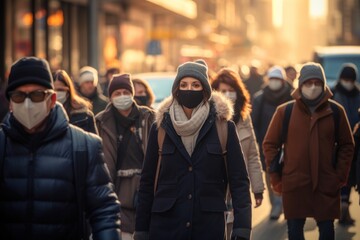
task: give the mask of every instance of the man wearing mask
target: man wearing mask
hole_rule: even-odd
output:
[[[319,230],[319,239],[334,240],[335,236],[333,223],[335,218],[339,218],[340,212],[340,188],[346,184],[348,174],[354,151],[354,143],[350,127],[344,110],[341,105],[330,99],[332,95],[326,84],[325,76],[321,65],[314,63],[307,63],[301,68],[299,79],[299,87],[291,94],[295,100],[281,106],[275,112],[263,143],[263,147],[266,163],[268,167],[281,147],[282,143],[281,135],[284,124],[285,109],[292,105],[284,146],[284,162],[281,179],[278,173],[271,173],[271,185],[276,192],[282,193],[284,212],[287,220],[289,240],[304,239],[303,229],[307,217],[312,217],[316,220]]]
[[[262,143],[273,114],[278,106],[292,99],[291,96],[291,90],[286,82],[286,74],[283,68],[279,66],[275,66],[269,69],[267,76],[269,80],[267,86],[256,94],[253,103],[251,116],[252,118],[254,129],[260,152],[260,154],[263,170],[265,170],[265,161],[262,149]],[[282,212],[282,202],[281,197],[274,194],[270,187],[269,177],[266,173],[266,182],[268,187],[268,191],[272,208],[270,214],[270,219],[277,220],[280,216]]]
[[[78,81],[79,89],[80,94],[87,99],[92,103],[92,110],[95,116],[96,116],[96,114],[105,109],[106,106],[108,102],[108,100],[102,93],[101,88],[98,84],[98,74],[97,70],[89,66],[86,66],[80,69],[80,73]]]
[[[360,107],[360,92],[358,88],[355,84],[357,77],[358,71],[356,65],[349,63],[343,65],[340,73],[338,82],[333,90],[333,99],[338,102],[344,107],[351,128],[355,133],[354,129],[355,125],[360,121],[359,116],[358,110]],[[342,188],[341,193],[341,216],[338,222],[342,225],[353,225],[355,220],[351,218],[349,210],[351,188],[356,185],[356,166],[357,151],[355,151],[354,157],[351,168],[347,184]],[[359,145],[354,148],[358,149]]]
[[[93,239],[120,239],[120,206],[116,196],[111,186],[111,180],[102,156],[102,147],[100,138],[71,125],[62,106],[56,102],[53,79],[47,61],[33,57],[25,57],[14,63],[11,67],[6,95],[10,102],[10,111],[2,125],[0,132],[0,162],[0,239],[87,239],[88,235],[83,230],[84,220],[80,216],[84,216],[83,209],[91,224]],[[82,157],[73,159],[75,148],[75,144],[84,146]],[[84,183],[80,189],[80,182]]]
[[[154,111],[146,107],[137,105],[134,100],[134,88],[130,74],[118,74],[113,76],[108,89],[110,101],[105,110],[99,113],[96,117],[96,121],[100,137],[103,139],[105,160],[109,168],[111,177],[115,185],[115,190],[121,203],[122,213],[122,236],[123,240],[130,240],[135,227],[135,212],[137,201],[137,191],[145,153],[147,146],[147,142],[149,130],[154,119]]]

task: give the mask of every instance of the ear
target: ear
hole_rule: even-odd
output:
[[[57,97],[56,96],[56,92],[55,92],[51,95],[51,99],[50,108],[51,109],[55,106]]]

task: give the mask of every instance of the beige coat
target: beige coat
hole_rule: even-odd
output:
[[[265,189],[264,184],[261,165],[259,151],[250,115],[244,120],[240,120],[236,126],[241,147],[247,168],[250,180],[251,185],[251,189],[253,193],[263,193],[264,189]]]

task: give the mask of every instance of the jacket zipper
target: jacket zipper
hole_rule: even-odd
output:
[[[33,198],[34,192],[33,194],[34,182],[34,163],[35,159],[34,155],[36,155],[32,152],[30,152],[30,156],[28,168],[28,173],[27,192],[28,197],[27,206],[27,224],[26,228],[27,230],[27,234],[31,239],[32,234],[32,230],[33,210],[34,205],[33,207],[34,202]]]

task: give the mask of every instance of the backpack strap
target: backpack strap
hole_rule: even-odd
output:
[[[6,142],[6,137],[4,132],[1,127],[0,130],[0,179],[2,182],[4,175],[3,173],[4,169],[5,156]]]
[[[158,148],[159,146],[158,153],[158,158],[156,172],[154,183],[154,195],[155,195],[157,188],[158,181],[160,170],[161,163],[162,159],[162,149],[165,136],[165,129],[160,126],[158,129]]]
[[[281,143],[282,145],[285,141],[286,143],[287,134],[290,120],[292,111],[294,104],[294,102],[291,102],[287,104],[285,110],[285,115],[284,117],[282,130],[281,135]]]
[[[74,174],[75,184],[76,198],[78,206],[78,218],[79,228],[81,228],[81,231],[79,231],[80,239],[88,239],[88,231],[86,219],[85,214],[84,202],[85,198],[85,192],[86,178],[88,166],[87,147],[86,145],[87,143],[84,133],[78,129],[73,127],[70,127],[71,136],[72,140],[72,154]]]
[[[225,157],[227,152],[226,146],[227,144],[228,131],[227,128],[227,122],[228,121],[224,120],[217,119],[216,122],[217,133],[219,138],[220,144],[222,149],[222,153]]]

